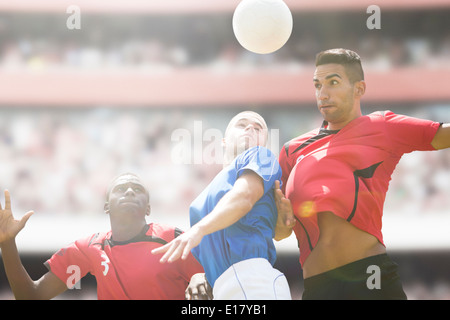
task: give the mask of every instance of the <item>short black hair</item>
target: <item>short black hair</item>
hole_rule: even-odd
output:
[[[339,48],[331,49],[320,52],[316,56],[315,64],[317,68],[317,66],[327,64],[331,64],[335,63],[344,66],[345,70],[350,81],[354,83],[358,81],[364,80],[364,72],[362,67],[361,60],[360,56],[355,52],[351,50],[347,49]]]

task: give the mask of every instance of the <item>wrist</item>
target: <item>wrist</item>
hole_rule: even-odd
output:
[[[203,220],[202,220],[198,222],[198,223],[191,227],[191,230],[194,234],[202,237],[208,234],[208,226]]]
[[[15,237],[7,239],[6,239],[1,242],[0,243],[0,249],[3,250],[8,248],[15,247]]]

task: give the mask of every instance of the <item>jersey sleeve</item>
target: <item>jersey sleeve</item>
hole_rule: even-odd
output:
[[[269,149],[262,147],[254,147],[241,154],[241,156],[237,158],[236,165],[237,177],[241,176],[245,170],[250,170],[254,172],[260,176],[263,180],[264,188],[264,193],[265,193],[272,189],[274,184],[276,180],[280,180],[282,175],[281,168],[275,156]]]
[[[90,266],[89,259],[83,251],[83,248],[88,246],[89,241],[93,236],[82,240],[78,240],[68,246],[57,251],[50,259],[45,262],[46,267],[68,286],[70,288],[77,283],[70,280],[79,277],[78,281],[90,271]]]
[[[408,153],[414,151],[428,151],[435,150],[431,144],[434,137],[441,124],[433,121],[396,114],[390,111],[385,111],[384,113],[385,127],[390,141],[391,141],[393,150],[402,152],[403,153]]]

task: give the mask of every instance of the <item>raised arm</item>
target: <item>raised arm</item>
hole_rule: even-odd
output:
[[[50,299],[63,292],[67,289],[66,284],[49,271],[37,281],[33,281],[23,266],[17,248],[15,241],[16,236],[24,227],[27,221],[33,213],[32,211],[28,212],[19,220],[14,219],[11,210],[11,204],[9,191],[5,190],[5,205],[4,209],[0,206],[0,248],[2,252],[2,257],[6,274],[12,290],[16,299]]]
[[[224,195],[213,210],[204,218],[184,233],[169,243],[159,248],[152,251],[152,253],[157,254],[165,253],[161,259],[161,262],[173,262],[179,258],[186,259],[192,248],[196,247],[204,236],[227,227],[231,225],[247,214],[264,193],[264,188],[262,179],[259,175],[247,169],[236,181],[232,189]]]
[[[434,148],[439,150],[440,149],[450,148],[450,123],[446,123],[441,125],[431,143]]]

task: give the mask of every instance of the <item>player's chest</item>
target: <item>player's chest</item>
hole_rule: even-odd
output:
[[[153,272],[157,272],[164,267],[159,261],[160,257],[151,253],[153,249],[161,246],[161,244],[152,242],[140,242],[131,244],[114,246],[112,247],[108,246],[103,249],[96,250],[93,254],[92,260],[92,269],[96,277],[101,277],[118,276],[129,279],[140,277],[144,273],[150,270]]]

